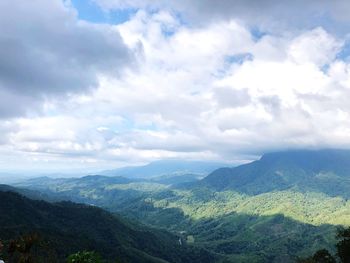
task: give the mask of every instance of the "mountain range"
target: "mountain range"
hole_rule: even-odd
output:
[[[172,175],[195,174],[204,177],[214,170],[220,167],[226,166],[228,164],[216,162],[194,161],[172,160],[160,160],[141,166],[137,166],[123,167],[118,169],[110,170],[103,171],[99,173],[100,175],[115,176],[121,176],[129,178],[148,178],[159,177],[165,175]]]
[[[293,151],[265,154],[258,160],[251,163],[232,168],[221,168],[214,171],[198,184],[220,191],[231,189],[252,195],[273,191],[282,190],[293,188],[299,191],[310,191],[321,192],[331,196],[344,196],[348,198],[350,195],[350,150],[324,150],[312,151],[300,150],[298,151]]]
[[[258,263],[277,262],[295,262],[297,258],[309,255],[321,248],[327,248],[331,250],[336,230],[339,226],[350,226],[350,203],[348,199],[350,191],[350,150],[329,150],[307,150],[289,151],[265,154],[259,160],[239,166],[215,169],[202,179],[195,177],[199,174],[189,175],[185,173],[175,174],[166,169],[149,173],[149,166],[145,167],[145,174],[139,166],[134,176],[129,177],[96,175],[70,179],[56,179],[40,178],[23,182],[15,186],[29,189],[58,200],[68,200],[98,206],[131,220],[137,220],[148,226],[169,231],[182,236],[186,245],[207,250],[216,255],[224,262],[254,262]],[[176,182],[159,179],[174,178],[181,178],[182,176],[194,179],[189,181],[184,180]]]

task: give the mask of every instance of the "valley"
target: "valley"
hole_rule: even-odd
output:
[[[280,153],[264,156],[258,161],[234,168],[220,168],[203,179],[172,184],[165,182],[156,182],[142,178],[109,177],[96,175],[75,179],[60,179],[40,178],[23,182],[15,186],[31,189],[62,200],[69,200],[101,207],[111,212],[132,220],[137,220],[149,226],[168,230],[180,236],[188,245],[205,249],[219,255],[229,262],[281,262],[293,262],[299,257],[304,257],[323,247],[331,249],[334,242],[334,234],[339,226],[350,226],[350,203],[347,198],[349,183],[347,165],[350,161],[350,154],[345,151],[327,151],[313,151]],[[336,187],[341,181],[341,187]]]
[[[350,0],[310,0],[306,1],[250,0],[0,0],[0,263],[350,263]]]

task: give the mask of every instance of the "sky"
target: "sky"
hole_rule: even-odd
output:
[[[0,172],[25,171],[89,171],[145,163],[162,159],[196,160],[241,163],[255,158],[265,152],[293,149],[350,148],[350,16],[350,2],[346,0],[311,0],[307,1],[259,0],[69,0],[1,0],[0,8]]]

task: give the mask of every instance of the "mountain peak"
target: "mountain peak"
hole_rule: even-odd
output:
[[[320,150],[298,150],[269,153],[263,155],[261,159],[247,164],[232,168],[222,168],[215,171],[202,180],[200,183],[219,190],[231,189],[244,192],[250,194],[256,194],[276,190],[282,190],[295,187],[299,189],[307,189],[318,192],[324,192],[328,194],[334,195],[339,192],[349,192],[350,188],[350,183],[339,186],[339,178],[350,178],[350,150],[328,149]]]

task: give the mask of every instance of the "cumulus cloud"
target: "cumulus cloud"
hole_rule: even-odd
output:
[[[245,106],[251,102],[251,100],[248,89],[244,89],[238,90],[226,87],[219,87],[214,90],[214,98],[215,98],[217,102],[219,107],[240,107]]]
[[[293,40],[289,47],[288,53],[291,59],[297,63],[303,64],[308,63],[313,63],[319,66],[322,66],[329,63],[333,61],[343,45],[342,41],[337,41],[333,36],[329,35],[326,31],[321,28],[317,28],[307,32],[299,36]]]
[[[0,2],[0,27],[1,31],[0,42],[0,117],[22,116],[30,110],[40,108],[44,98],[49,98],[59,95],[64,97],[64,95],[85,92],[92,88],[97,86],[97,75],[102,74],[116,74],[131,61],[131,52],[123,42],[118,31],[107,25],[98,25],[78,20],[76,12],[69,3],[58,0],[48,1],[43,0],[27,1],[5,1]],[[11,107],[9,104],[17,104]]]
[[[68,31],[84,32],[69,45],[73,63],[79,62],[78,74],[86,75],[72,91],[64,83],[73,82],[69,77],[59,83],[64,87],[62,91],[57,86],[47,87],[47,83],[37,90],[32,88],[31,94],[15,84],[9,89],[1,88],[0,92],[8,101],[17,96],[14,100],[26,103],[26,99],[38,96],[61,96],[61,92],[74,93],[63,100],[53,99],[44,103],[42,116],[29,116],[10,120],[0,128],[5,135],[0,148],[0,153],[27,158],[35,163],[46,162],[91,167],[109,167],[129,163],[145,162],[165,158],[237,161],[261,154],[266,151],[296,148],[350,147],[350,107],[347,100],[350,94],[350,63],[341,53],[346,49],[347,38],[319,26],[282,32],[277,30],[257,36],[253,28],[241,18],[230,14],[236,12],[229,6],[212,6],[214,13],[228,12],[229,17],[198,25],[184,23],[181,16],[153,0],[154,9],[150,11],[146,1],[100,2],[106,8],[119,8],[142,7],[126,22],[116,25],[95,25],[78,21],[73,8],[62,5],[62,9],[72,19]],[[208,8],[212,5],[212,1],[177,1],[192,12]],[[131,55],[137,63],[137,69],[114,73],[115,66],[127,64]],[[11,107],[9,102],[0,106],[6,116],[19,116],[22,108]],[[91,33],[94,40],[85,53],[79,49],[85,46],[79,41],[87,35]],[[236,0],[246,15],[260,6],[260,1],[253,7]],[[97,86],[89,93],[84,93],[88,83]],[[67,54],[65,47],[57,47],[57,54]],[[39,51],[45,50],[47,44],[38,43]],[[281,8],[272,6],[273,1],[267,1],[267,8]],[[61,37],[49,35],[64,45]],[[24,81],[29,87],[33,82]],[[22,39],[33,39],[29,36]]]
[[[220,20],[238,19],[251,26],[270,32],[277,30],[293,29],[298,28],[309,29],[321,25],[329,30],[333,31],[340,34],[347,34],[349,27],[349,19],[350,3],[346,0],[337,0],[333,1],[321,0],[310,0],[306,1],[300,0],[292,1],[282,0],[269,0],[265,1],[253,0],[248,1],[244,0],[221,0],[220,2],[211,0],[191,0],[185,1],[171,0],[167,1],[155,0],[93,0],[106,10],[121,9],[126,9],[130,8],[137,9],[139,8],[153,10],[165,9],[179,14],[191,23],[200,24],[205,24]]]

